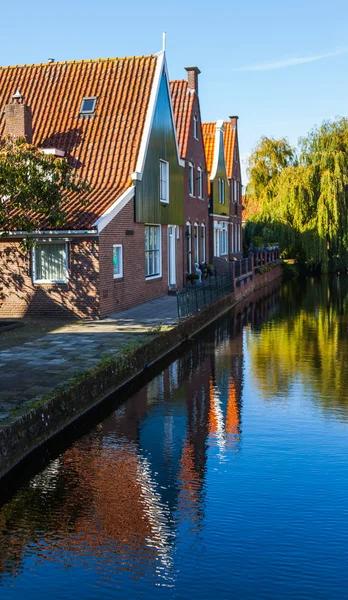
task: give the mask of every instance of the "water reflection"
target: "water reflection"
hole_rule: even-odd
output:
[[[228,456],[240,453],[242,436],[243,358],[243,327],[248,324],[257,328],[266,316],[277,314],[279,307],[279,292],[276,285],[274,292],[265,300],[249,299],[230,317],[207,331],[190,345],[189,349],[166,369],[89,433],[74,443],[27,484],[0,511],[0,565],[2,597],[10,597],[13,584],[13,595],[31,597],[25,584],[30,574],[46,573],[49,583],[42,574],[40,591],[58,597],[73,597],[75,588],[99,589],[89,597],[99,597],[100,589],[124,589],[124,597],[133,597],[131,580],[141,582],[141,591],[152,596],[147,585],[175,586],[179,566],[175,560],[182,527],[188,526],[192,536],[199,536],[205,525],[207,505],[207,477],[209,456],[215,456],[217,462],[223,464]],[[271,343],[277,351],[276,339],[267,340],[262,330],[257,348],[250,349],[257,377]],[[282,382],[281,368],[275,371],[266,365],[271,393],[280,385],[289,385],[290,378]],[[292,327],[292,332],[302,328],[302,324]],[[266,391],[263,379],[260,386]]]
[[[301,385],[303,392],[311,395],[314,401],[339,418],[348,418],[348,364],[344,359],[347,355],[348,293],[348,278],[338,276],[330,279],[323,278],[319,284],[315,279],[307,279],[301,287],[295,282],[283,286],[281,308],[276,319],[268,321],[260,330],[258,335],[250,329],[247,336],[247,343],[252,363],[252,375],[265,401],[290,396],[293,384]]]

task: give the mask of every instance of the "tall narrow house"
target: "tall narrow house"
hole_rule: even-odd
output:
[[[31,252],[22,252],[19,242],[24,233],[13,231],[9,238],[0,240],[0,316],[47,315],[71,315],[83,317],[101,317],[165,294],[183,280],[182,244],[184,217],[184,162],[180,157],[174,121],[165,52],[148,56],[63,62],[0,68],[0,111],[5,114],[0,123],[0,137],[6,132],[15,137],[24,137],[45,152],[65,158],[80,177],[89,183],[89,191],[82,196],[67,194],[62,207],[66,214],[64,225],[53,232],[44,218],[39,222],[35,237],[38,243]]]
[[[185,162],[184,193],[184,216],[185,226],[184,249],[184,283],[186,283],[186,275],[195,271],[195,264],[205,263],[208,259],[209,238],[208,231],[209,214],[208,207],[208,182],[203,137],[200,107],[198,91],[198,79],[200,72],[197,67],[186,67],[188,75],[187,80],[181,80],[171,81],[171,91],[174,114],[178,137],[180,156]]]
[[[237,126],[238,117],[230,117],[230,122],[218,121],[214,123],[203,123],[203,134],[209,182],[210,214],[210,226],[211,230],[210,245],[210,255],[215,258],[223,258],[227,259],[240,258],[242,251],[242,224],[241,220],[242,206],[242,188]]]

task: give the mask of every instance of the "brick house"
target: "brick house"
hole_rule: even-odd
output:
[[[238,117],[231,117],[229,122],[218,121],[214,123],[203,123],[202,127],[206,158],[209,175],[210,219],[210,255],[215,258],[221,257],[229,260],[242,257],[242,188],[237,126]]]
[[[0,122],[0,137],[6,132],[18,137],[24,136],[44,152],[66,157],[79,176],[88,181],[91,190],[82,198],[67,194],[62,206],[67,215],[63,229],[51,231],[44,220],[35,234],[38,244],[31,253],[24,253],[20,247],[21,232],[11,232],[10,239],[0,239],[0,317],[32,315],[49,316],[69,315],[98,318],[165,294],[183,280],[182,244],[184,216],[184,161],[180,158],[174,122],[165,52],[149,56],[41,64],[0,68],[0,110],[6,114]]]
[[[200,107],[198,91],[198,77],[200,72],[197,67],[187,67],[188,79],[171,81],[171,91],[174,115],[178,138],[180,155],[185,161],[184,202],[185,237],[184,242],[184,263],[183,268],[184,274],[195,272],[194,264],[208,262],[209,235],[208,186]]]

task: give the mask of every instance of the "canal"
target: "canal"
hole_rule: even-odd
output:
[[[78,434],[61,436],[42,469],[27,466],[18,473],[18,489],[4,496],[0,510],[0,599],[134,599],[227,599],[342,598],[348,595],[348,280],[338,277],[333,280],[290,282],[273,291],[267,299],[254,299],[200,334],[126,401],[112,400],[106,412]]]

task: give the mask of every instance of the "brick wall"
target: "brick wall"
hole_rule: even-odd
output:
[[[145,275],[145,224],[134,222],[134,200],[131,200],[100,234],[100,298],[101,316],[105,316],[161,296],[168,294],[168,267],[167,244],[167,226],[163,224],[161,228],[162,250],[162,277],[146,280]],[[123,277],[119,279],[113,279],[113,244],[123,244]],[[177,281],[182,281],[182,248],[183,228],[180,227],[180,239],[176,241],[177,247]]]
[[[31,253],[22,251],[19,242],[13,242],[9,243],[5,241],[0,243],[0,318],[11,317],[18,318],[26,316],[33,317],[48,317],[75,316],[87,318],[99,316],[99,300],[98,287],[99,283],[98,240],[78,239],[68,241],[69,277],[68,284],[33,284],[32,277],[32,262]]]
[[[187,153],[185,164],[184,187],[184,196],[185,206],[184,210],[185,218],[185,223],[190,222],[192,226],[192,242],[191,271],[194,272],[194,246],[193,227],[196,222],[201,226],[203,222],[206,227],[206,262],[210,261],[209,244],[209,223],[208,200],[208,176],[206,172],[206,165],[203,139],[201,130],[200,109],[197,94],[194,93],[193,112],[190,124]],[[189,191],[189,161],[194,165],[195,191],[195,197],[190,196]],[[197,193],[198,188],[197,175],[197,167],[201,168],[203,172],[203,200],[198,198]],[[184,242],[183,264],[184,284],[186,284],[187,260],[187,241],[185,237]],[[193,131],[193,117],[194,113],[197,117],[197,122],[198,140],[194,138]]]

